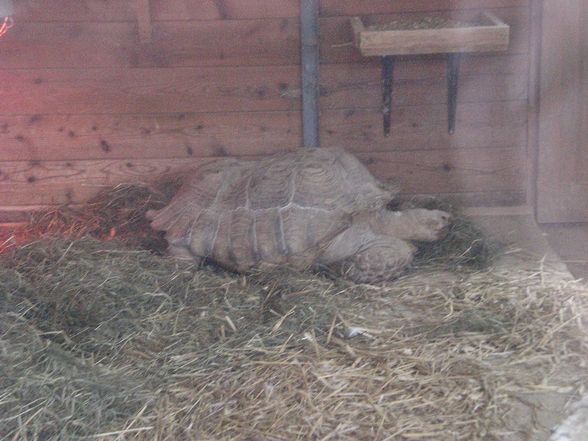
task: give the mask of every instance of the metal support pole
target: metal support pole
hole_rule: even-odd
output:
[[[319,64],[320,60],[319,55],[319,0],[301,0],[301,35],[302,81],[303,132],[303,142],[305,147],[316,147],[320,146],[319,133]]]
[[[384,136],[388,137],[390,133],[391,123],[392,100],[393,84],[393,74],[395,58],[392,56],[384,56],[382,59],[382,79],[383,101],[382,114],[383,112],[383,126]]]
[[[448,53],[447,68],[448,98],[448,132],[452,135],[455,131],[456,122],[457,102],[458,88],[459,74],[461,54],[459,53]]]

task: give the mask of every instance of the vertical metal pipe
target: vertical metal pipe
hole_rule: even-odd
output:
[[[448,56],[447,71],[448,93],[448,132],[452,135],[455,131],[456,121],[457,103],[458,87],[461,53],[450,53]]]
[[[320,146],[319,133],[319,65],[320,61],[319,54],[319,0],[301,0],[301,51],[302,73],[303,143],[305,147],[316,147]]]
[[[388,137],[390,133],[391,123],[392,100],[393,84],[393,74],[395,58],[392,56],[384,56],[382,59],[382,81],[383,103],[382,111],[383,115],[383,126],[384,136]]]

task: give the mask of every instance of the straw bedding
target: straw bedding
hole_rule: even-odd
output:
[[[508,271],[493,269],[491,259],[470,265],[460,260],[475,248],[487,259],[489,242],[478,237],[458,246],[444,261],[439,251],[423,250],[423,256],[435,254],[429,266],[424,256],[415,269],[395,282],[380,286],[354,285],[327,275],[300,273],[281,268],[240,277],[210,266],[199,268],[152,252],[120,232],[120,224],[86,231],[87,218],[75,226],[71,215],[60,212],[61,226],[45,217],[44,230],[53,232],[7,250],[0,260],[0,438],[42,440],[106,439],[213,440],[412,440],[451,440],[504,439],[503,420],[517,393],[558,382],[551,374],[562,365],[570,370],[565,386],[579,387],[588,383],[582,365],[588,353],[585,319],[588,311],[588,291],[581,285],[537,271],[514,268]],[[143,210],[154,202],[151,190],[134,203]],[[484,245],[471,246],[472,241],[483,241]]]

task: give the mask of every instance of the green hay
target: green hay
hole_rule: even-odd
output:
[[[411,208],[422,208],[447,211],[453,215],[453,220],[445,237],[436,242],[423,242],[417,244],[418,250],[414,263],[415,267],[436,266],[454,270],[461,270],[470,269],[479,270],[489,267],[502,254],[504,247],[499,241],[483,232],[472,220],[465,216],[451,203],[443,199],[431,198],[422,198],[400,202],[398,208],[402,209]]]

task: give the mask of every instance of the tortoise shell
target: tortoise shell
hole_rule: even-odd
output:
[[[165,232],[172,253],[209,259],[226,268],[237,271],[245,271],[259,264],[286,264],[299,268],[307,267],[313,264],[333,238],[349,227],[353,214],[360,211],[383,208],[394,196],[394,192],[383,187],[359,160],[341,149],[322,148],[300,150],[259,160],[222,159],[202,166],[191,173],[169,204],[161,210],[147,213],[153,228]]]

